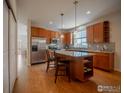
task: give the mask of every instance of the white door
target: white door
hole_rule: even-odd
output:
[[[9,68],[8,53],[8,8],[5,1],[3,3],[3,93],[9,93],[9,69],[7,68]]]
[[[9,58],[10,72],[10,93],[12,93],[12,88],[13,90],[14,85],[17,75],[17,54],[16,56],[17,52],[16,54],[17,48],[16,49],[17,39],[17,29],[16,31],[17,27],[16,29],[16,23],[12,14],[11,10],[9,10]]]

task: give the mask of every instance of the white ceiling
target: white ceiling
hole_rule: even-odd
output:
[[[32,25],[37,26],[44,27],[44,28],[57,30],[61,28],[61,18],[60,13],[63,12],[64,14],[64,29],[70,29],[74,27],[74,17],[75,19],[74,12],[74,3],[73,5],[74,0],[17,0],[18,14],[23,16],[18,18],[20,18],[21,21],[21,18],[27,18],[32,20]],[[119,0],[78,0],[79,2],[77,9],[77,25],[79,25],[87,23],[95,19],[113,12],[120,10],[121,5],[121,1]],[[87,10],[91,11],[91,14],[89,15],[86,14],[86,11],[89,11]],[[54,24],[49,24],[50,21],[54,22],[52,23]]]

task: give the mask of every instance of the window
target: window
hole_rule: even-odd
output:
[[[73,44],[74,42],[74,47],[76,47],[87,48],[87,43],[86,30],[85,28],[81,28],[81,27],[76,30],[78,31],[73,32],[73,37],[74,41]]]

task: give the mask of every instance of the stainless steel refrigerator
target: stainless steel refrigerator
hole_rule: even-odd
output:
[[[31,59],[31,64],[42,63],[46,61],[46,51],[45,51],[47,46],[46,42],[46,38],[34,37],[32,37],[32,48],[31,57],[32,61]]]

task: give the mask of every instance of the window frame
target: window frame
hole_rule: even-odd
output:
[[[77,30],[79,31],[73,32],[72,33],[72,40],[73,38],[72,42],[73,40],[73,44],[76,48],[77,47],[79,46],[75,45],[75,39],[81,39],[81,44],[79,45],[83,48],[87,48],[88,47],[87,42],[87,35],[86,28],[82,28],[82,29]],[[86,35],[84,36],[79,37],[75,37],[75,33],[78,32],[76,33],[82,32],[82,34],[84,30]],[[83,41],[83,39],[86,39],[86,42]],[[83,46],[83,44],[86,44],[86,46]],[[79,36],[80,36],[80,35],[79,34]]]

